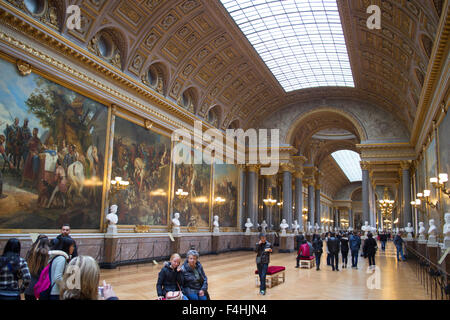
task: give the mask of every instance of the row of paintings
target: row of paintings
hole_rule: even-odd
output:
[[[419,162],[415,177],[416,183],[416,188],[417,192],[422,192],[426,189],[431,190],[430,201],[434,203],[439,201],[441,205],[441,208],[429,208],[428,214],[418,212],[419,215],[418,220],[424,222],[427,227],[429,219],[434,219],[437,227],[441,229],[443,220],[442,216],[442,212],[450,212],[450,201],[449,197],[444,195],[440,198],[439,194],[429,181],[433,177],[437,177],[439,173],[450,173],[450,116],[447,114],[437,129],[437,135],[434,135],[427,147],[425,151],[423,159]]]
[[[35,73],[25,76],[20,75],[13,64],[0,59],[1,78],[0,88],[0,229],[57,229],[64,223],[69,223],[73,229],[100,229],[107,168],[111,165],[111,177],[121,177],[131,183],[126,189],[111,194],[110,204],[118,204],[119,225],[138,225],[167,226],[174,212],[179,212],[181,226],[209,227],[211,214],[219,216],[221,227],[237,227],[238,216],[237,207],[238,167],[226,164],[189,164],[171,165],[171,137],[147,129],[116,115],[113,132],[109,132],[111,120],[106,106]],[[106,158],[109,134],[113,136],[111,164]],[[188,192],[188,197],[181,199],[169,193],[181,188]],[[224,198],[225,202],[215,205],[212,200],[214,196]]]

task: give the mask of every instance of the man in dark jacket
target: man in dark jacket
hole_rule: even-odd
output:
[[[399,255],[401,255],[401,260],[404,261],[406,260],[403,253],[403,244],[404,242],[402,238],[400,233],[398,233],[395,237],[393,241],[394,244],[396,248],[397,254],[397,261],[400,261]]]
[[[358,256],[361,244],[361,239],[357,234],[356,232],[350,236],[349,241],[352,259],[352,268],[357,268],[358,258]]]
[[[272,247],[271,243],[266,240],[266,236],[263,232],[259,234],[260,241],[256,244],[255,251],[257,253],[256,260],[257,267],[258,273],[260,280],[260,294],[265,296],[266,286],[266,275],[268,267],[270,260],[270,254],[272,251]]]
[[[78,256],[77,247],[75,240],[70,237],[70,228],[69,224],[64,224],[61,229],[61,234],[51,241],[51,247],[53,248],[57,248],[60,241],[62,237],[67,237],[73,240],[74,242],[74,250],[72,256],[71,254],[71,258],[74,258]]]
[[[340,248],[340,244],[339,240],[336,236],[335,233],[331,233],[331,235],[327,243],[327,246],[331,256],[331,261],[332,270],[335,271],[339,271],[338,266],[338,259]]]

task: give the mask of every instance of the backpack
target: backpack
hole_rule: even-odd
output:
[[[42,300],[49,300],[50,294],[52,289],[54,285],[55,284],[51,285],[51,275],[52,261],[43,269],[39,277],[39,281],[35,284],[34,289],[34,294],[37,299]]]

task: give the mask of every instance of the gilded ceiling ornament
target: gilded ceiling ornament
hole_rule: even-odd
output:
[[[120,69],[122,68],[121,58],[120,51],[117,49],[110,62],[113,65]]]
[[[32,70],[31,65],[28,63],[22,60],[17,60],[16,65],[20,74],[23,76],[27,76],[27,75],[31,74]]]
[[[160,25],[164,30],[168,30],[178,19],[175,15],[171,14],[169,14],[162,20]]]
[[[144,120],[144,125],[147,130],[151,129],[153,125],[153,122],[151,120],[147,119]]]

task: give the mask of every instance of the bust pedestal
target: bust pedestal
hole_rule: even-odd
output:
[[[173,232],[172,235],[174,239],[174,241],[171,241],[170,248],[171,246],[171,251],[172,253],[176,253],[183,254],[180,252],[181,244],[181,238],[180,234],[176,235]]]
[[[255,247],[259,240],[258,235],[258,233],[253,233],[249,232],[248,234],[247,231],[244,235],[244,239],[243,248],[245,250],[252,251],[256,248]]]
[[[117,234],[117,225],[112,225],[112,224],[108,226],[107,230],[107,234]]]
[[[279,252],[282,253],[290,253],[294,251],[294,235],[292,234],[288,234],[284,235],[281,235],[280,238],[280,243]]]
[[[450,238],[448,239],[444,239],[444,249],[446,249],[450,247]]]
[[[105,233],[104,247],[103,262],[99,263],[101,268],[110,269],[115,269],[117,266],[117,262],[115,261],[117,252],[117,247],[118,241],[119,239],[117,234],[107,233],[106,235]]]
[[[220,249],[219,247],[220,241],[220,235],[217,233],[213,233],[212,238],[212,254],[218,254]]]
[[[428,237],[427,246],[430,247],[437,247],[438,245],[437,240],[436,242],[436,237],[435,235],[431,235]]]

